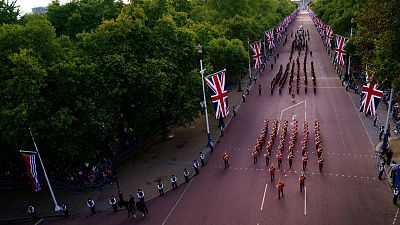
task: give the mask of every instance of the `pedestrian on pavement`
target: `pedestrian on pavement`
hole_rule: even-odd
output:
[[[130,216],[131,213],[135,219],[136,217],[136,204],[134,200],[134,198],[132,194],[130,194],[129,197],[129,202],[126,203],[126,207],[128,212],[128,219]]]
[[[374,126],[378,125],[375,123],[377,123],[377,119],[378,119],[377,113],[375,113],[373,123]]]
[[[255,75],[253,79],[254,81],[255,84],[257,81],[257,77]]]
[[[321,158],[320,156],[318,160],[319,170],[321,174],[322,172],[324,162],[324,160],[321,154]]]
[[[199,155],[201,162],[201,166],[204,167],[205,165],[205,158],[202,152],[200,152],[200,157]]]
[[[382,139],[382,137],[384,133],[384,126],[381,126],[380,128],[379,141],[383,140]]]
[[[264,155],[266,162],[266,166],[268,166],[270,157],[270,152],[269,151],[265,151]]]
[[[242,96],[242,102],[245,102],[246,101],[246,97],[243,91]]]
[[[303,157],[302,156],[303,166],[303,170],[304,172],[307,168],[308,157],[306,153],[305,153]]]
[[[285,186],[284,182],[280,179],[279,180],[276,186],[278,189],[278,198],[279,200],[282,194],[282,198],[284,194],[283,195],[283,190]]]
[[[177,177],[175,175],[171,175],[171,176],[170,180],[173,188],[173,190],[177,189]]]
[[[193,163],[193,167],[195,170],[195,175],[199,175],[199,164],[197,160],[194,160]],[[221,127],[222,129],[222,126]]]
[[[258,88],[259,97],[261,94],[262,88],[260,83],[259,85]]]
[[[29,204],[27,208],[27,210],[29,214],[32,218],[32,219],[36,219],[37,217],[37,215],[35,207],[31,204]]]
[[[233,107],[233,117],[236,117],[237,111],[236,107],[234,105]]]
[[[250,90],[248,85],[246,88],[247,95],[251,94],[250,93]]]
[[[114,212],[117,212],[117,201],[115,197],[113,196],[115,195],[111,195],[109,199],[109,203],[111,207],[112,207]]]
[[[87,206],[89,207],[92,214],[93,216],[96,212],[95,207],[95,201],[90,198],[88,198],[87,202]]]
[[[379,177],[378,175],[379,180],[382,180],[382,176],[385,170],[385,169],[384,165],[386,164],[382,163],[379,165]]]
[[[66,203],[62,203],[61,208],[63,212],[65,217],[68,217],[69,215],[68,209]]]
[[[223,156],[223,158],[225,169],[229,167],[229,157],[227,153],[225,152]]]
[[[277,58],[279,58],[279,53],[277,53]]]
[[[189,183],[189,174],[190,174],[188,170],[185,168],[184,169],[183,173],[184,175],[185,183]]]
[[[301,174],[299,178],[300,188],[300,192],[302,192],[304,188],[306,178],[303,172],[301,172]]]
[[[393,200],[393,204],[397,205],[397,202],[399,194],[399,189],[400,188],[396,187],[393,192],[394,192]]]
[[[140,202],[144,202],[144,199],[145,195],[144,191],[143,191],[140,189],[138,189],[137,195],[139,199]]]
[[[271,182],[273,182],[275,178],[275,172],[276,168],[274,167],[273,163],[272,163],[269,169],[271,180]]]
[[[159,197],[163,196],[164,194],[164,188],[163,190],[164,187],[162,183],[160,182],[162,181],[158,181],[157,188],[159,192]]]
[[[292,164],[294,156],[292,152],[290,152],[288,156],[289,166],[290,170],[292,168]]]

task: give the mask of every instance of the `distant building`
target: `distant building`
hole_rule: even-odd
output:
[[[47,11],[47,7],[36,7],[32,8],[32,13],[38,14],[43,13],[45,13]]]

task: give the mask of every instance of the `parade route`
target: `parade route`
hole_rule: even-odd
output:
[[[265,91],[259,97],[254,88],[241,105],[236,117],[231,120],[215,151],[209,154],[205,167],[187,184],[183,184],[176,190],[168,192],[165,196],[148,201],[149,215],[145,218],[126,218],[126,211],[122,210],[115,214],[109,212],[99,213],[95,216],[83,215],[68,219],[58,218],[44,219],[40,225],[55,224],[64,224],[68,225],[79,224],[149,224],[174,225],[243,224],[324,224],[328,225],[381,224],[399,224],[397,218],[399,209],[392,204],[392,193],[386,182],[377,178],[378,172],[376,167],[375,150],[372,139],[356,107],[358,103],[353,101],[350,93],[345,91],[332,65],[331,59],[327,53],[307,11],[302,10],[287,32],[289,45],[278,47],[279,56],[273,70],[266,68],[255,85],[261,84]],[[276,92],[271,96],[269,92],[270,82],[279,70],[279,64],[286,65],[290,54],[290,45],[294,38],[290,36],[301,24],[310,34],[309,49],[313,52],[313,56],[307,58],[307,70],[311,71],[310,62],[314,62],[318,87],[315,95],[309,86],[307,95],[302,85],[293,102],[285,87],[281,95]],[[269,120],[268,140],[274,118],[279,118],[278,134],[276,138],[269,164],[277,165],[276,156],[281,126],[286,119],[289,123],[289,130],[287,134],[282,168],[276,170],[275,181],[271,182],[265,159],[260,153],[257,163],[253,163],[252,150],[261,131],[264,118]],[[308,152],[309,156],[308,165],[304,172],[306,178],[304,192],[299,191],[299,175],[303,171],[301,157],[301,141],[304,120],[309,122]],[[298,118],[298,132],[292,169],[289,169],[287,157],[291,124],[294,117]],[[314,119],[320,122],[323,151],[325,162],[322,172],[319,171],[315,146]],[[279,178],[285,182],[284,196],[279,199],[276,185]],[[228,152],[230,167],[225,169],[222,157],[224,152]],[[301,51],[300,62],[304,61],[304,51]],[[301,71],[301,86],[305,77]]]

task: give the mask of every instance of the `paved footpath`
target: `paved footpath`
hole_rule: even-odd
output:
[[[125,210],[115,214],[107,211],[94,216],[82,215],[66,219],[61,218],[45,219],[40,224],[186,224],[309,224],[400,224],[397,219],[398,209],[391,203],[392,193],[386,182],[378,180],[375,155],[376,131],[372,124],[372,120],[359,113],[356,106],[358,97],[345,91],[333,68],[331,61],[311,20],[306,11],[301,11],[288,32],[289,36],[287,45],[278,49],[280,56],[272,72],[268,68],[256,82],[264,87],[262,96],[251,94],[247,101],[241,105],[238,116],[231,122],[215,152],[210,154],[205,168],[200,171],[200,175],[193,178],[189,184],[183,184],[175,191],[170,192],[161,198],[155,198],[147,202],[150,213],[146,218],[128,218]],[[283,160],[283,167],[276,173],[276,179],[281,178],[286,185],[283,199],[278,200],[276,182],[271,183],[264,161],[261,156],[257,164],[253,164],[251,151],[260,133],[263,120],[267,117],[270,121],[277,116],[280,123],[286,120],[291,120],[295,115],[299,121],[299,133],[297,137],[295,157],[292,170],[289,170],[287,159]],[[310,72],[311,59],[314,63],[318,87],[316,96],[310,87],[306,95],[302,87],[293,103],[287,92],[287,85],[280,96],[276,89],[274,95],[269,94],[270,83],[279,68],[278,64],[286,66],[290,52],[290,32],[301,25],[310,32],[311,40],[308,45],[314,57],[308,57],[307,67]],[[309,121],[309,161],[305,191],[300,194],[298,179],[302,167],[301,163],[300,144],[303,137],[302,126],[304,120]],[[325,165],[322,173],[318,172],[317,158],[314,148],[314,127],[313,122],[316,118],[320,121],[322,144],[324,148]],[[229,154],[231,167],[227,169],[223,168],[222,155],[225,150]],[[291,131],[289,124],[285,153],[287,157],[288,137]],[[278,141],[276,139],[273,152],[275,157]],[[304,52],[300,59],[302,72]],[[272,162],[277,165],[274,156]]]

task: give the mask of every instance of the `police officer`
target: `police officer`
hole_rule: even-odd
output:
[[[29,213],[32,218],[32,219],[36,219],[37,217],[37,215],[35,207],[31,204],[29,204],[27,208],[28,213]]]
[[[194,160],[193,163],[193,167],[195,170],[195,175],[198,175],[199,173],[199,164],[197,160]],[[222,130],[222,125],[221,127],[221,132]]]
[[[384,172],[385,169],[384,164],[385,163],[381,163],[379,166],[379,174],[378,178],[381,180],[382,180],[382,176]]]
[[[67,206],[65,203],[62,203],[61,208],[63,212],[65,217],[69,216],[69,214]]]
[[[114,212],[117,212],[117,201],[115,197],[113,196],[115,195],[111,195],[109,199],[109,203],[113,209]]]
[[[393,204],[397,205],[398,195],[399,197],[399,190],[397,186],[393,191],[394,195],[393,200]]]
[[[144,199],[145,195],[144,191],[143,191],[140,189],[138,189],[137,195],[138,197],[140,202],[144,203]]]
[[[95,201],[90,198],[88,198],[87,202],[87,206],[89,207],[92,214],[93,216],[96,212],[95,207]]]
[[[202,152],[200,152],[200,158],[202,166],[203,168],[205,165],[205,158]]]
[[[158,191],[159,191],[159,195],[160,197],[164,195],[163,185],[160,180],[157,185]]]
[[[171,175],[171,178],[170,179],[172,184],[173,190],[177,189],[177,177],[175,175]]]
[[[183,175],[184,173],[185,183],[189,183],[189,174],[190,174],[188,170],[185,168],[184,167]]]

